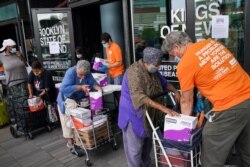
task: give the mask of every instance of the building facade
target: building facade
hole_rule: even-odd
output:
[[[250,47],[246,47],[250,44],[250,27],[250,15],[246,15],[250,9],[249,0],[45,0],[41,1],[33,0],[19,0],[7,1],[7,0],[0,3],[0,28],[1,32],[0,39],[1,41],[6,38],[12,38],[17,41],[18,45],[30,58],[36,57],[43,62],[44,67],[52,71],[55,81],[60,82],[66,70],[71,66],[75,64],[75,56],[74,51],[76,46],[80,46],[84,48],[85,53],[91,62],[94,56],[99,55],[105,56],[100,40],[100,35],[104,32],[110,33],[112,37],[121,47],[123,51],[124,63],[128,66],[141,57],[143,48],[149,46],[160,48],[162,41],[167,34],[172,31],[185,31],[192,37],[193,41],[198,41],[207,38],[213,38],[220,41],[233,52],[244,69],[250,74]],[[177,65],[165,54],[165,61],[161,67],[161,71],[165,77],[176,79],[175,66]]]

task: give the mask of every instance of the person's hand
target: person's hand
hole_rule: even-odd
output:
[[[200,111],[204,111],[205,105],[204,107],[204,102],[203,98],[197,98],[197,99],[194,112],[197,113],[202,112]]]
[[[178,115],[180,114],[175,111],[165,107],[164,108],[162,111],[167,114],[171,116],[180,116]]]
[[[180,98],[181,96],[179,92],[177,90],[174,94],[176,102],[179,103],[180,103]]]
[[[82,85],[81,88],[83,92],[85,92],[86,95],[88,95],[90,90],[89,85]]]
[[[98,69],[98,70],[102,72],[106,72],[108,68],[106,65],[103,65],[103,66]]]
[[[36,102],[39,103],[42,99],[40,97],[36,97]]]
[[[31,94],[29,94],[29,98],[32,98],[34,96]]]
[[[16,51],[16,56],[21,57],[22,55],[20,51]]]

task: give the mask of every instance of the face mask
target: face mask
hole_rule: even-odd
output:
[[[105,48],[106,48],[110,45],[108,43],[104,43],[103,46]]]
[[[78,54],[75,56],[79,59],[82,58],[82,54]]]
[[[154,73],[158,71],[158,67],[154,66],[153,64],[149,64],[148,69],[147,69],[149,73]]]
[[[175,61],[178,62],[180,61],[180,58],[176,56],[175,57]]]
[[[10,52],[13,54],[17,53],[16,52],[16,48],[12,48]]]

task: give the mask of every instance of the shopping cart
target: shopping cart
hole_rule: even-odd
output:
[[[35,112],[30,112],[28,105],[27,99],[27,95],[11,94],[9,90],[8,98],[11,108],[10,107],[11,119],[12,117],[11,122],[10,131],[11,135],[15,138],[19,137],[20,135],[24,135],[26,139],[29,138],[29,139],[33,139],[35,134],[44,129],[47,129],[50,133],[51,129],[49,125],[48,126],[47,116],[47,112],[45,109]],[[25,80],[24,83],[26,83]]]
[[[196,167],[200,166],[201,143],[201,129],[198,129],[193,132],[190,139],[190,142],[177,142],[169,140],[163,139],[163,136],[161,131],[159,127],[155,127],[148,113],[149,112],[146,112],[146,116],[149,123],[152,129],[152,136],[154,152],[155,162],[156,167],[160,166],[163,167]],[[171,93],[168,93],[168,95],[174,104],[176,104],[173,98]],[[163,93],[157,97],[162,96],[167,93]]]
[[[79,107],[78,103],[77,105],[76,103],[75,107],[71,108],[68,113],[66,113],[70,119],[69,119],[74,132],[74,144],[79,147],[83,150],[86,156],[85,163],[86,166],[91,166],[92,164],[89,158],[88,151],[97,149],[101,146],[105,144],[110,143],[112,144],[112,148],[115,150],[118,148],[117,145],[115,137],[112,132],[111,128],[111,124],[109,116],[109,109],[105,109],[97,111],[93,111]],[[79,119],[77,121],[76,117],[77,117],[76,114],[80,112],[72,112],[77,109],[78,110],[85,110],[86,117],[81,116],[78,117],[79,118],[81,117],[80,124],[79,126]],[[65,103],[67,108],[67,102],[65,102]],[[83,128],[82,124],[83,122],[84,126]]]

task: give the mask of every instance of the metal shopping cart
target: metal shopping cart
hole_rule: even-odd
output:
[[[155,127],[148,113],[149,112],[146,112],[146,116],[149,123],[153,131],[152,132],[152,136],[154,152],[155,162],[156,167],[160,166],[163,167],[196,167],[200,166],[201,142],[201,129],[197,129],[193,132],[189,142],[177,142],[169,140],[164,139],[162,133],[159,129],[159,127]],[[169,92],[168,94],[174,105],[173,97]],[[161,94],[160,96],[164,95],[165,94]]]
[[[68,117],[70,118],[71,125],[69,125],[73,128],[74,134],[74,139],[75,143],[74,144],[79,147],[83,150],[86,156],[85,163],[86,166],[91,166],[92,164],[89,158],[88,151],[96,149],[105,144],[110,143],[112,144],[112,147],[115,151],[118,147],[117,146],[115,137],[112,132],[111,128],[111,124],[109,116],[109,109],[105,109],[97,111],[92,111],[88,109],[79,107],[76,103],[74,108],[69,109]],[[67,108],[67,102],[65,102],[66,106]]]

